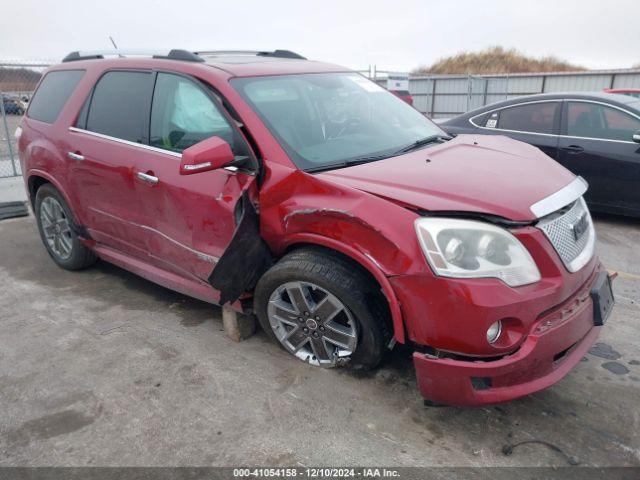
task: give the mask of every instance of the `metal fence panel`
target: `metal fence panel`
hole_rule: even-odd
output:
[[[558,75],[546,77],[545,92],[589,91],[601,91],[606,88],[610,87],[611,81],[611,75],[605,75],[593,75],[563,76]]]
[[[416,94],[412,94],[413,100],[413,105],[418,111],[423,112],[431,112],[432,108],[432,95]]]
[[[472,110],[480,107],[485,104],[485,99],[488,86],[488,79],[481,77],[469,77],[468,100],[466,110]]]
[[[18,126],[31,98],[43,71],[50,63],[46,62],[0,62],[0,178],[22,175],[17,152],[17,142],[14,135],[15,131]]]
[[[413,95],[422,94],[426,94],[431,95],[433,92],[434,79],[426,79],[416,78],[410,80],[410,93]]]
[[[457,112],[466,111],[468,98],[466,93],[462,94],[436,95],[434,101],[435,108],[434,113],[445,114],[454,114]]]
[[[423,113],[435,118],[449,117],[496,102],[521,96],[549,92],[574,91],[601,91],[606,88],[640,88],[640,69],[618,70],[559,73],[549,73],[473,76],[449,75],[420,76],[410,77],[409,89],[414,97],[414,106]]]
[[[467,93],[468,87],[469,77],[465,77],[463,78],[452,78],[444,80],[440,79],[436,82],[435,93],[443,95],[454,94]]]
[[[506,95],[502,93],[498,94],[489,94],[487,95],[485,105],[487,105],[502,101],[507,99],[507,95]]]
[[[640,88],[640,74],[619,74],[615,76],[613,84],[613,88]]]
[[[542,92],[544,80],[544,76],[530,76],[526,77],[516,76],[508,76],[500,79],[496,83],[500,85],[500,89],[493,92],[496,93],[514,94],[518,95],[536,93]]]

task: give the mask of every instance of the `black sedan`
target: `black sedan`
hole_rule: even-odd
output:
[[[589,184],[586,199],[592,210],[640,217],[640,100],[629,96],[601,93],[564,93],[560,94],[542,94],[515,98],[483,107],[440,123],[441,127],[450,134],[462,133],[504,135],[534,145],[576,174],[582,176]]]

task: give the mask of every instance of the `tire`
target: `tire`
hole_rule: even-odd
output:
[[[254,294],[254,309],[262,327],[268,335],[291,354],[313,365],[327,367],[346,365],[353,369],[368,370],[376,367],[382,359],[391,336],[388,308],[377,284],[354,263],[328,250],[310,247],[297,250],[285,256],[260,278]],[[300,298],[299,292],[305,293],[306,300],[301,303],[310,307],[308,311],[298,308],[292,298]],[[345,308],[336,314],[338,304]],[[305,342],[305,334],[308,339],[303,347],[298,347]],[[324,343],[326,353],[321,349]],[[317,333],[319,338],[311,337]]]
[[[35,215],[41,239],[47,251],[55,263],[62,268],[69,270],[79,270],[94,264],[98,258],[95,253],[82,244],[77,233],[78,229],[74,220],[70,209],[62,196],[55,187],[48,183],[43,185],[37,190],[35,204]]]

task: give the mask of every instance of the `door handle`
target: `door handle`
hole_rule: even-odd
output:
[[[158,183],[159,181],[158,177],[153,176],[153,175],[141,172],[137,172],[136,174],[139,179],[150,185],[154,185]]]
[[[82,161],[86,158],[84,156],[78,153],[73,152],[69,151],[67,154],[68,157],[73,160],[78,161]]]
[[[568,153],[572,154],[576,154],[584,152],[584,148],[580,146],[576,145],[570,145],[565,147],[561,147],[562,150],[567,152]]]

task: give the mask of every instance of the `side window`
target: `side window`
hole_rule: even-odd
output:
[[[611,138],[622,140],[632,141],[632,136],[640,130],[640,120],[620,110],[603,106],[604,121]]]
[[[534,103],[511,107],[506,108],[500,111],[497,128],[524,132],[541,133],[550,134],[554,133],[554,121],[559,102],[549,102],[545,103]]]
[[[568,102],[567,107],[567,135],[571,136],[615,140],[632,141],[633,134],[640,130],[640,120],[620,110],[595,103],[581,102]]]
[[[95,87],[88,112],[86,126],[87,130],[134,142],[143,143],[146,135],[144,134],[149,106],[149,98],[151,94],[151,72],[110,71],[103,75]]]
[[[150,145],[169,150],[179,152],[203,140],[213,136],[218,136],[227,141],[235,153],[236,135],[234,130],[209,96],[194,82],[181,76],[164,73],[158,73],[152,103],[150,130]]]
[[[48,73],[41,82],[30,103],[27,115],[30,118],[48,123],[54,123],[63,107],[69,98],[84,74],[84,70],[65,70],[63,71],[53,71]]]

